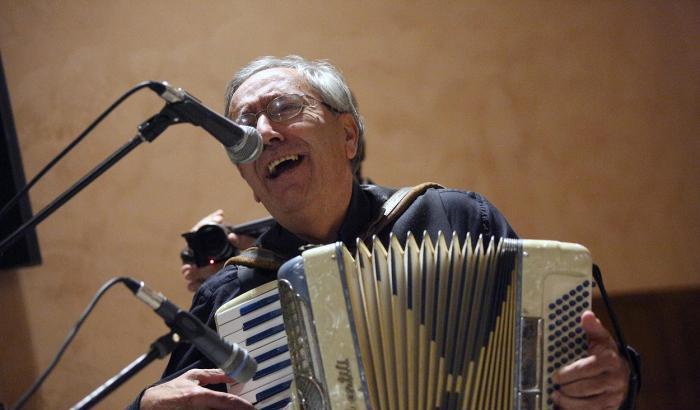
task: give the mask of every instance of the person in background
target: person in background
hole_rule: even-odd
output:
[[[217,272],[223,267],[224,261],[209,264],[205,266],[199,267],[192,261],[183,259],[183,263],[181,267],[181,272],[187,288],[190,292],[194,292],[201,286],[204,281]],[[247,249],[253,246],[257,237],[244,234],[238,234],[231,231],[227,233],[227,238],[232,247],[238,251]],[[193,226],[190,232],[195,232],[203,226],[208,225],[221,225],[228,226],[232,225],[224,221],[224,210],[218,209],[200,220]],[[187,248],[181,255],[186,254],[193,251]]]

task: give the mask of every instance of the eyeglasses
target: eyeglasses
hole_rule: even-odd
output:
[[[306,95],[288,94],[283,94],[270,101],[264,109],[256,113],[249,112],[241,114],[234,122],[240,125],[244,125],[256,127],[257,121],[260,115],[264,113],[272,122],[283,122],[291,119],[300,114],[305,107],[313,107],[316,105],[308,101],[319,102],[331,111],[337,114],[341,112],[328,104],[315,98]]]

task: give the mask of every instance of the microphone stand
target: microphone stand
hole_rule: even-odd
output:
[[[176,113],[171,110],[169,104],[167,104],[160,112],[138,126],[138,133],[129,141],[116,151],[48,205],[22,225],[10,235],[0,242],[0,258],[10,245],[11,245],[23,234],[29,229],[37,225],[49,216],[84,188],[144,141],[151,142],[164,131],[167,127],[180,121]]]
[[[142,355],[103,384],[85,397],[71,408],[71,410],[79,410],[91,408],[109,394],[149,364],[156,359],[161,359],[170,354],[177,344],[179,338],[175,332],[170,332],[162,336],[152,343],[148,352]]]

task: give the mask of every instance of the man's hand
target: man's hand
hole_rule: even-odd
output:
[[[231,394],[211,390],[203,386],[210,384],[229,383],[235,381],[219,369],[193,369],[170,381],[150,388],[145,391],[141,399],[140,408],[144,410],[185,409],[191,410],[206,409],[255,409],[252,405],[241,398]]]
[[[198,267],[194,264],[185,263],[181,267],[181,272],[185,281],[188,290],[194,292],[200,287],[205,280],[220,270],[223,266],[223,262],[211,264],[203,267]],[[234,248],[241,249],[246,249],[254,244],[256,238],[244,235],[237,235],[233,233],[228,233],[228,239]],[[208,215],[194,225],[191,231],[195,231],[204,225],[213,224],[219,224],[223,223],[223,210],[219,209]]]
[[[588,344],[588,356],[569,364],[558,371],[553,377],[553,382],[560,386],[559,390],[553,393],[551,397],[561,409],[584,409],[588,410],[601,409],[618,409],[624,400],[628,389],[629,377],[629,370],[627,362],[620,356],[617,345],[609,333],[597,318],[593,312],[588,311],[583,313],[581,320],[581,324],[587,336]]]

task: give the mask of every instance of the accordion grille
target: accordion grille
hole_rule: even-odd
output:
[[[419,246],[411,235],[404,249],[394,236],[387,249],[376,239],[370,250],[360,242],[351,265],[345,267],[344,281],[347,288],[370,398],[374,408],[391,409],[458,408],[475,409],[512,407],[516,309],[514,285],[514,262],[517,249],[502,242],[497,248],[492,240],[485,250],[483,241],[478,239],[474,247],[469,237],[462,246],[456,236],[448,243],[442,234],[434,246],[427,235]]]

